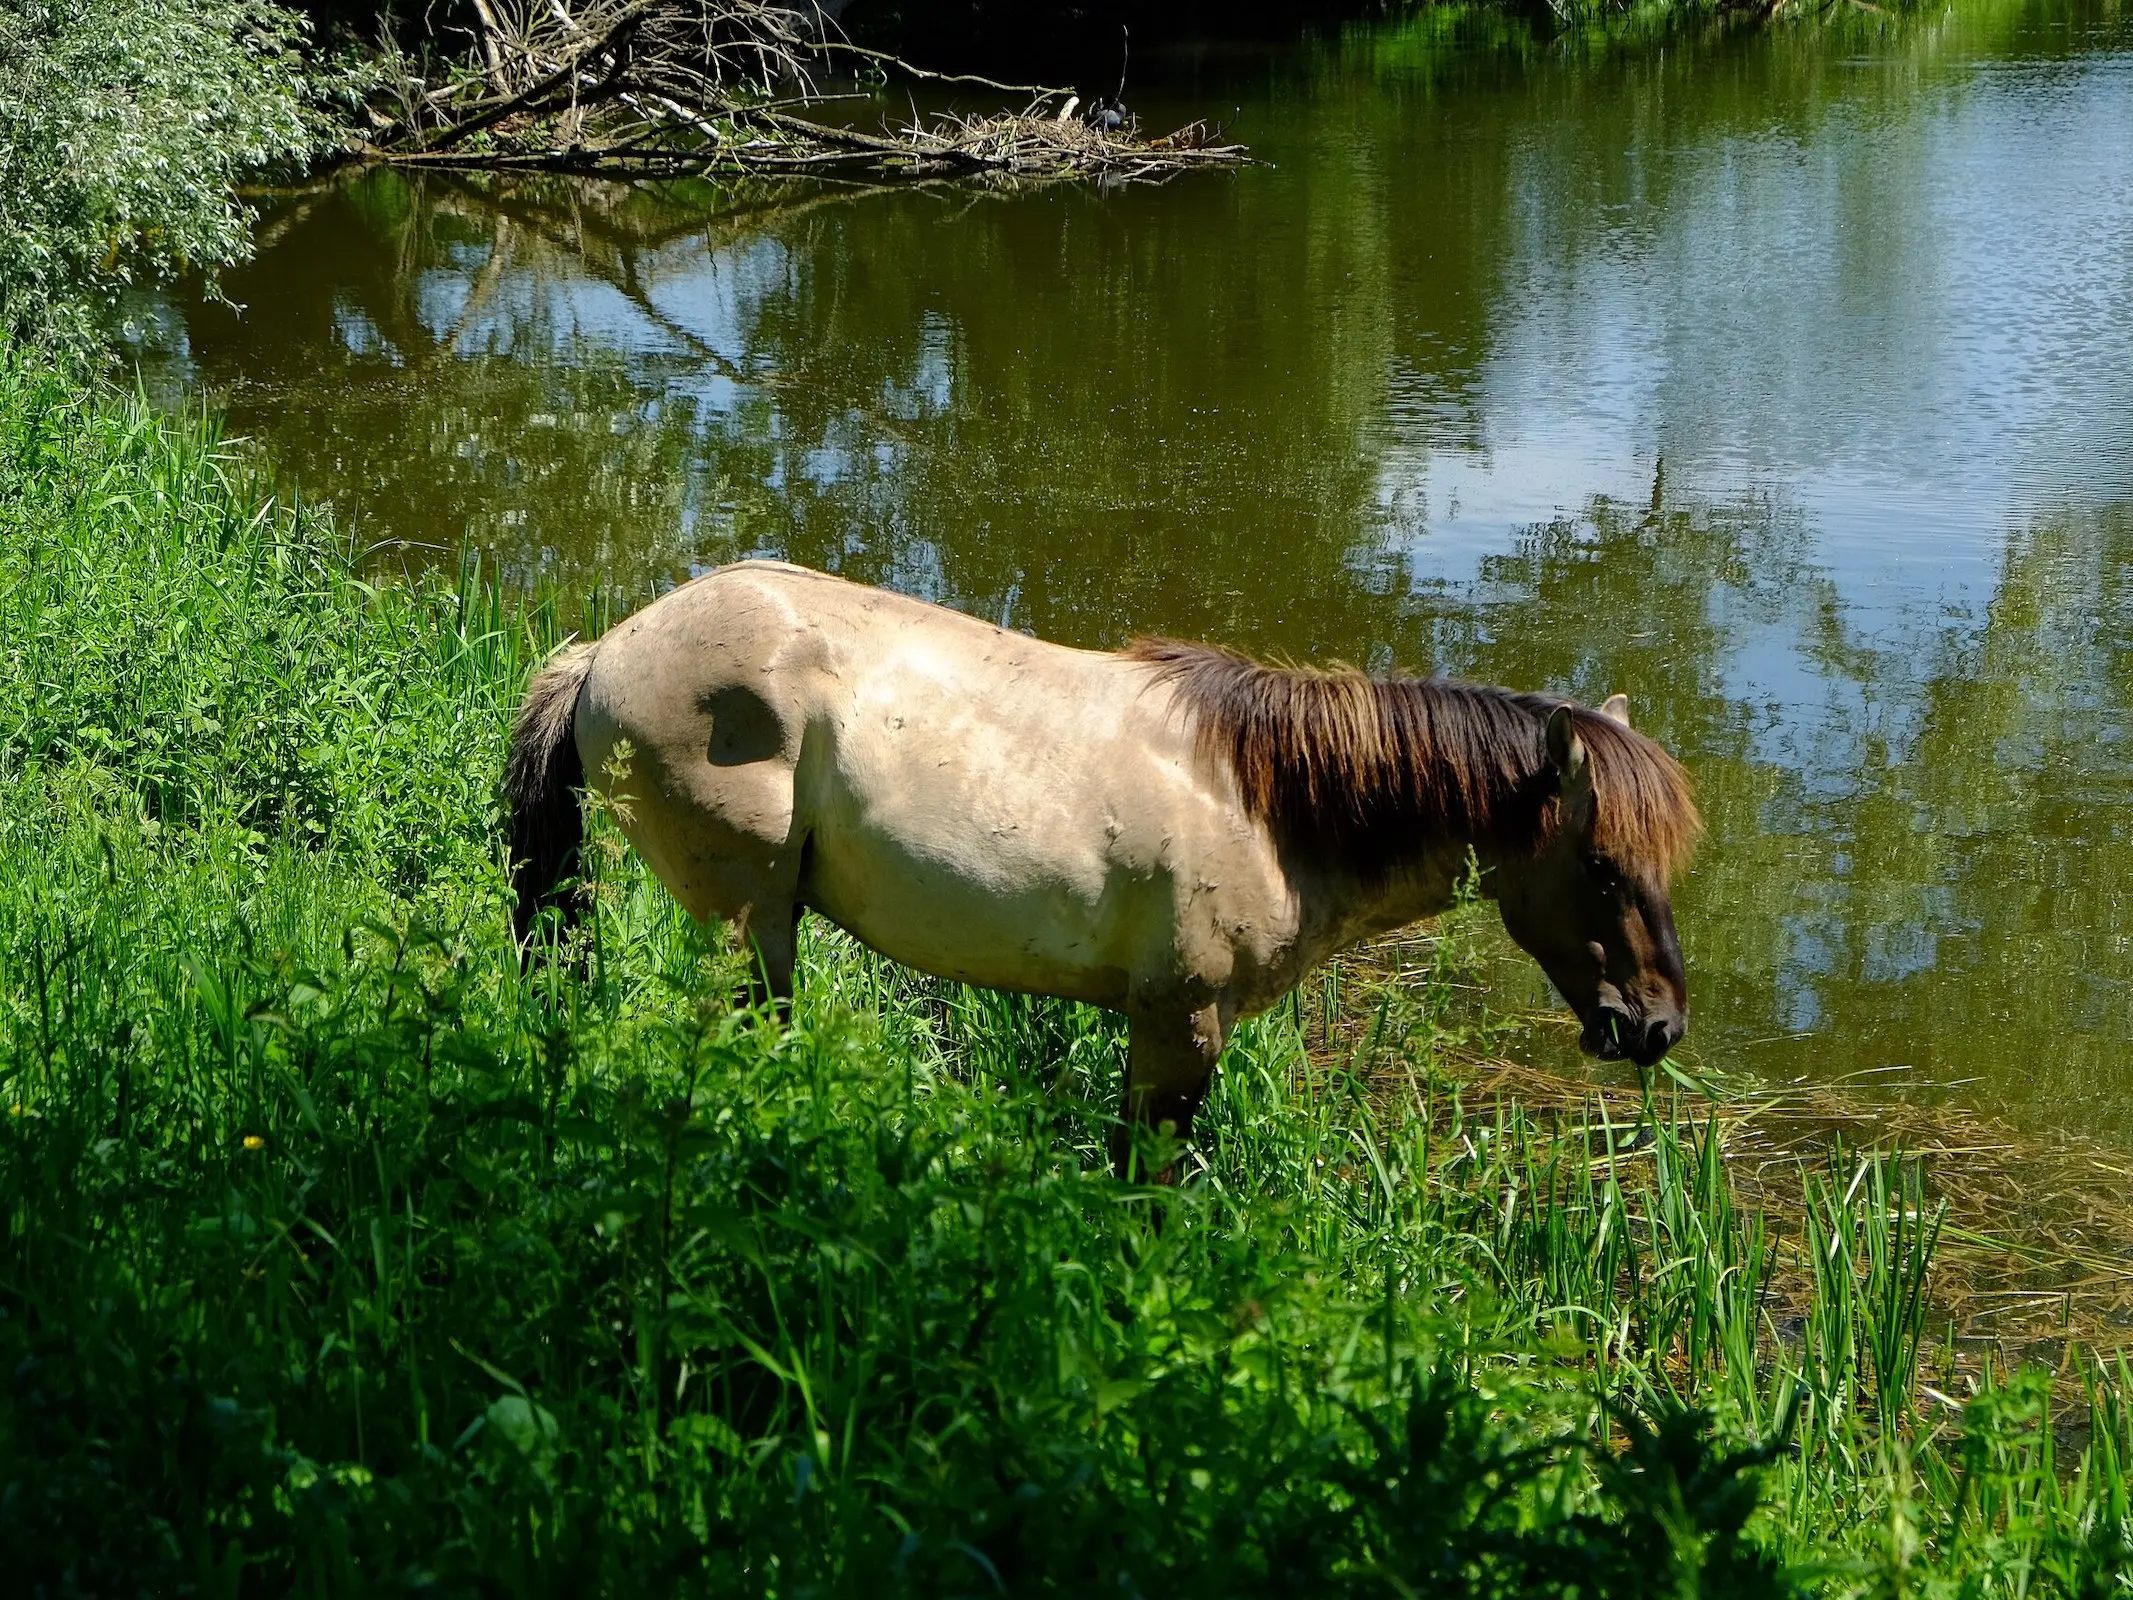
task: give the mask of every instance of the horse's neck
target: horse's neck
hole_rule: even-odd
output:
[[[1446,838],[1424,847],[1411,861],[1386,874],[1360,875],[1338,870],[1315,872],[1294,883],[1299,903],[1299,967],[1306,969],[1363,941],[1443,911],[1451,905],[1468,871],[1471,841]]]
[[[1448,909],[1477,856],[1483,871],[1480,893],[1492,899],[1497,868],[1517,869],[1517,850],[1507,853],[1499,833],[1507,821],[1506,810],[1521,811],[1536,771],[1503,771],[1501,753],[1489,748],[1485,720],[1467,711],[1442,718],[1445,740],[1459,748],[1438,747],[1428,759],[1456,766],[1496,791],[1450,810],[1473,818],[1452,831],[1414,840],[1412,853],[1386,871],[1328,861],[1303,870],[1292,882],[1298,891],[1301,969],[1368,939]],[[1385,816],[1380,823],[1381,837],[1429,830],[1411,816]],[[1468,690],[1467,699],[1492,692]],[[1417,685],[1413,693],[1428,693],[1428,687]]]

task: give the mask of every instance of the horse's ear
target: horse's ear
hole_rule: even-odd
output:
[[[1576,729],[1572,708],[1567,703],[1554,709],[1546,726],[1546,743],[1549,759],[1557,775],[1566,816],[1581,824],[1589,822],[1591,814],[1592,786],[1590,766],[1586,748]]]
[[[1623,693],[1618,692],[1609,696],[1600,708],[1601,713],[1624,727],[1629,727],[1631,723],[1628,697]]]
[[[1565,788],[1581,784],[1589,786],[1588,759],[1584,743],[1576,731],[1572,707],[1566,704],[1555,707],[1546,724],[1546,743],[1549,759]]]

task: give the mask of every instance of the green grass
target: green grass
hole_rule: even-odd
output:
[[[367,585],[321,517],[274,504],[205,420],[165,420],[16,357],[0,357],[0,1540],[16,1590],[47,1594],[663,1594],[2133,1594],[2127,1371],[2088,1361],[2080,1459],[2060,1460],[2042,1372],[1989,1381],[1961,1412],[1920,1413],[1933,1214],[1914,1168],[1851,1159],[1812,1180],[1816,1294],[1796,1327],[1767,1298],[1780,1241],[1735,1207],[1716,1142],[1686,1123],[1616,1170],[1508,1113],[1461,1114],[1444,1048],[1458,939],[1432,982],[1383,993],[1354,1060],[1312,1064],[1301,1003],[1240,1030],[1203,1123],[1202,1167],[1174,1193],[1118,1185],[1101,1158],[1123,1039],[1103,1013],[937,985],[814,928],[790,1025],[730,1006],[739,973],[602,832],[593,934],[583,960],[520,968],[510,945],[495,796],[506,719],[530,666],[561,632],[553,606],[512,602],[475,574]]]

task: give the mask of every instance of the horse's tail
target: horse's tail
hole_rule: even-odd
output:
[[[586,779],[573,728],[579,694],[594,661],[595,644],[572,645],[556,653],[533,677],[514,721],[504,786],[509,815],[509,858],[514,894],[514,933],[523,952],[543,909],[555,908],[565,930],[576,923],[586,911],[585,895],[574,881],[585,828],[578,793]]]

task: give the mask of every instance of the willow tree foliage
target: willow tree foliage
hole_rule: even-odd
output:
[[[248,174],[316,153],[329,129],[315,108],[315,84],[298,50],[304,23],[268,0],[0,0],[0,328],[18,338],[77,346],[93,342],[126,284],[140,276],[225,266],[247,253],[249,213],[234,187]]]

